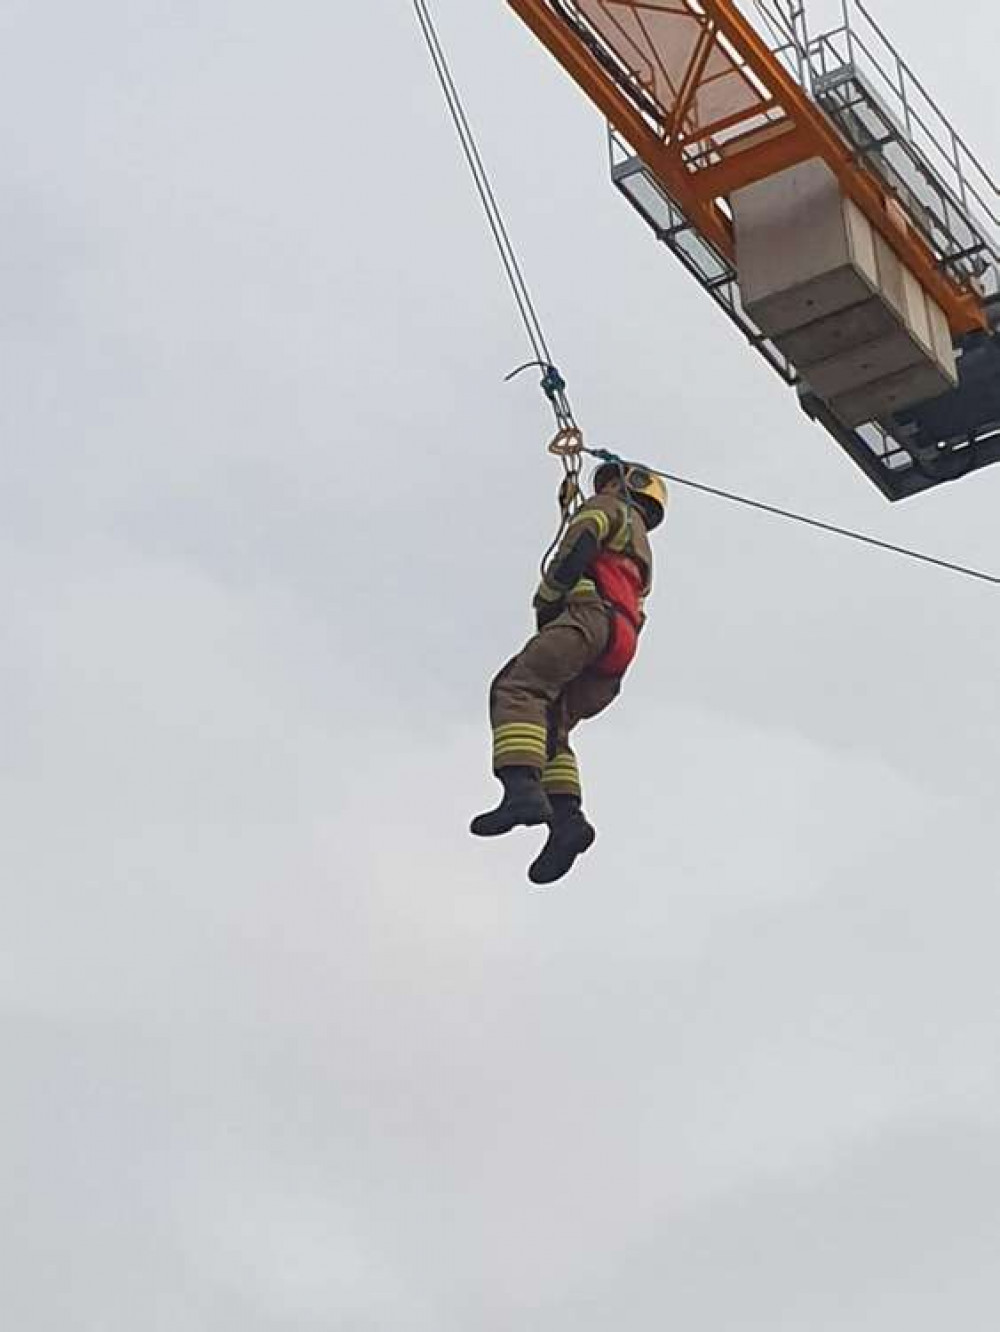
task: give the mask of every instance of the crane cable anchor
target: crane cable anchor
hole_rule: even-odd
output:
[[[551,405],[561,430],[576,427],[571,406],[566,392],[567,386],[564,378],[556,366],[549,362],[540,360],[532,360],[522,364],[505,376],[505,382],[510,382],[525,370],[535,367],[544,371],[539,385]]]

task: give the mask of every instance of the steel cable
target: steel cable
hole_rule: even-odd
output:
[[[654,468],[645,463],[629,462],[607,450],[584,448],[583,452],[598,459],[624,466],[635,466],[675,484],[733,503],[756,510],[901,556],[939,567],[962,576],[1000,586],[1000,577],[966,566],[876,538],[866,534],[696,481],[662,470]]]

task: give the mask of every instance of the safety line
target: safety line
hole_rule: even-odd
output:
[[[552,362],[543,328],[506,225],[487,170],[480,153],[426,0],[412,0],[429,53],[496,244],[519,312],[537,361],[549,367]]]
[[[901,556],[939,567],[966,577],[1000,586],[1000,577],[969,567],[935,557],[846,528],[788,510],[651,467],[644,463],[628,461],[607,450],[584,448],[583,452],[601,460],[629,467],[633,466],[659,476],[675,484],[775,516],[820,530]]]
[[[541,386],[555,417],[560,437],[568,435],[580,437],[564,379],[553,363],[544,331],[488,172],[482,157],[438,34],[427,0],[412,0],[429,54],[502,262],[507,279],[534,355],[533,363],[543,371]],[[580,462],[579,453],[569,452],[560,457],[564,475],[559,494],[561,514],[559,528],[541,563],[543,571],[550,554],[558,545],[581,498],[579,483]],[[511,373],[508,379],[517,375],[526,365]]]

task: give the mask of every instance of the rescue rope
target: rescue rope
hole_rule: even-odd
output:
[[[544,330],[488,172],[477,143],[426,0],[413,0],[414,8],[439,82],[499,254],[512,294],[534,354],[534,360],[515,370],[509,378],[532,365],[539,366],[544,372],[541,386],[551,404],[560,429],[575,425],[564,381],[554,365]]]
[[[559,457],[564,473],[559,492],[561,519],[558,532],[542,559],[543,570],[560,541],[574,512],[583,499],[580,485],[582,434],[575,420],[564,378],[553,363],[545,333],[488,172],[482,157],[426,0],[412,0],[429,54],[499,254],[518,311],[534,355],[533,359],[513,371],[506,377],[508,381],[533,365],[543,371],[540,385],[554,413],[557,431],[549,450]]]
[[[718,498],[873,547],[901,556],[938,567],[962,576],[1000,586],[1000,577],[966,566],[945,560],[846,528],[667,472],[653,468],[645,463],[633,463],[608,450],[583,447],[583,452],[600,460],[616,464],[621,468],[635,466],[675,484]]]

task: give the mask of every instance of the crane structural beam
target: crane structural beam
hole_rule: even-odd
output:
[[[815,157],[823,161],[836,177],[844,195],[859,208],[886,243],[944,311],[954,337],[988,328],[980,292],[943,267],[922,233],[908,221],[893,190],[871,170],[848,139],[731,0],[507,0],[512,7],[622,136],[705,240],[732,262],[736,258],[729,193]]]
[[[944,116],[871,15],[866,0],[841,0],[842,25],[811,36],[803,0],[506,0],[608,121],[612,183],[748,341],[798,395],[799,403],[891,501],[905,498],[1000,461],[1000,190]]]

